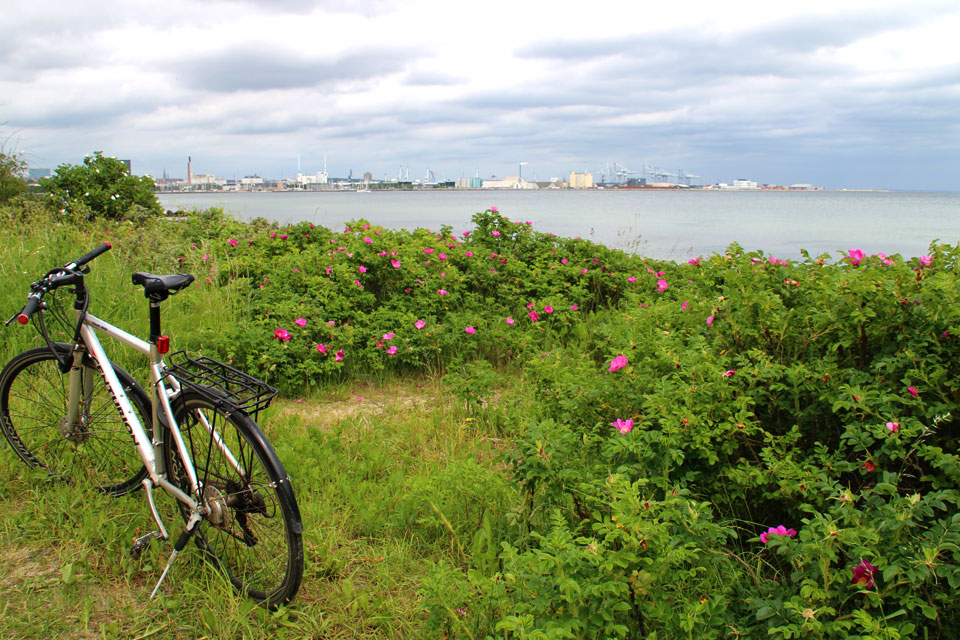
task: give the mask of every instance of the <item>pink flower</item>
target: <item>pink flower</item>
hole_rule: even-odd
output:
[[[469,326],[464,329],[465,333],[466,333],[470,335],[474,335],[476,332],[475,328],[473,326]]]
[[[382,338],[385,340],[391,340],[395,335],[393,332],[389,332],[384,334],[383,333]]]
[[[373,244],[373,240],[371,238],[367,237],[365,237],[364,240],[365,243],[369,244]]]
[[[628,361],[625,355],[620,354],[614,358],[611,362],[609,366],[609,371],[612,372],[616,371],[626,366]]]
[[[632,430],[633,426],[633,420],[631,419],[623,420],[618,418],[615,422],[610,423],[610,425],[618,429],[621,434],[627,434]]]
[[[354,283],[357,287],[362,289],[363,287],[363,286],[360,282],[360,281],[355,279],[354,282]]]
[[[204,254],[201,259],[203,260],[201,261],[205,261],[209,259],[209,255],[208,254]]]
[[[855,584],[869,591],[874,585],[874,578],[878,569],[868,561],[860,560],[856,566],[852,570],[853,578],[850,584]]]
[[[474,254],[470,251],[466,251],[465,254],[466,257],[472,257],[473,255]]]
[[[587,274],[588,272],[588,270],[587,269],[583,269],[579,272],[582,274]]]
[[[696,258],[692,258],[688,260],[688,264],[694,265],[698,265],[700,262],[702,258],[698,257]]]
[[[508,317],[505,320],[506,324],[511,325],[513,325],[515,322],[514,318]]]
[[[501,235],[501,232],[498,230],[494,230],[490,233],[495,237],[497,237]]]
[[[684,301],[681,306],[684,311],[688,308],[688,302],[686,301]]]
[[[891,434],[899,432],[900,426],[898,422],[887,422],[886,427]]]
[[[566,258],[562,258],[564,259],[561,259],[561,264],[565,264],[564,265],[568,263],[568,260]]]
[[[426,326],[426,322],[421,319],[418,319],[415,323],[415,325],[416,329],[421,330]]]
[[[921,266],[926,267],[931,266],[932,262],[933,259],[929,256],[924,255],[919,257],[919,261],[921,265]]]
[[[668,283],[663,279],[659,279],[657,282],[657,288],[659,292],[662,292],[668,289],[669,287]]]
[[[401,266],[401,262],[399,260],[393,259],[392,258],[391,263],[392,267],[396,269],[400,267]]]
[[[448,295],[448,292],[446,290],[440,289],[439,288],[438,293],[439,295],[443,296]]]
[[[490,209],[490,211],[495,213],[499,211],[498,207],[496,206],[491,206]]]
[[[544,312],[548,314],[549,314],[553,313],[554,309],[552,308],[553,307],[548,305],[544,307]]]
[[[706,320],[706,324],[707,326],[711,326],[714,320],[714,316],[712,314],[708,316]]]
[[[855,266],[859,265],[862,261],[864,256],[863,251],[857,248],[858,249],[848,249],[848,259],[851,265]]]
[[[442,261],[446,260],[447,257],[446,254],[441,253],[440,255],[439,253],[438,259]]]
[[[283,239],[287,239],[288,237],[288,235],[286,234],[282,234],[278,236],[280,237],[278,238]]]
[[[339,362],[344,360],[344,351],[345,350],[341,349],[336,352],[335,356],[335,360]]]
[[[239,243],[238,240],[232,238],[228,238],[227,241],[231,246],[238,246]]]
[[[576,311],[578,310],[578,306],[576,305],[571,305],[570,307],[572,311]]]
[[[316,350],[320,352],[322,354],[326,354],[327,352],[327,346],[321,343],[320,343],[316,345]]]
[[[528,302],[530,303],[527,303],[526,308],[530,309],[534,309],[532,308],[536,305],[532,302]]]
[[[295,320],[295,324],[302,328],[306,326],[307,322],[305,318],[298,318]]]
[[[529,319],[530,318],[531,322],[536,322],[539,320],[539,316],[537,312],[535,311],[530,311],[528,314]]]
[[[389,355],[393,355],[397,353],[398,349],[394,344],[387,349],[386,353]]]
[[[761,534],[760,538],[763,543],[766,544],[771,536],[787,536],[791,538],[795,537],[797,534],[796,530],[792,529],[786,529],[784,525],[780,525],[774,529],[773,527],[769,528],[767,532]]]
[[[737,371],[732,369],[724,372],[723,375],[725,377],[732,377],[736,372]]]
[[[367,272],[367,268],[365,266],[361,265],[358,267],[358,271],[361,273],[365,273]]]
[[[916,388],[912,386],[907,386],[907,391],[915,398],[919,397],[918,396],[918,392]]]
[[[327,266],[325,270],[326,275],[329,275],[332,269],[332,266]]]
[[[627,280],[628,280],[628,282],[632,283],[636,281],[636,277],[634,276],[629,276]]]
[[[291,336],[287,330],[278,328],[274,333],[275,339],[284,342],[290,340]]]
[[[423,249],[423,253],[426,254],[432,254],[434,250],[435,249],[431,248],[428,247]]]

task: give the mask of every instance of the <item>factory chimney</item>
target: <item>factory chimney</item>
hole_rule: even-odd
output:
[[[187,179],[188,185],[192,185],[192,157],[188,156],[187,175]]]

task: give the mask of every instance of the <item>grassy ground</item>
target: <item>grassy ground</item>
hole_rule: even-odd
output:
[[[127,553],[135,535],[154,527],[142,493],[118,499],[104,497],[88,488],[52,484],[20,463],[5,445],[0,451],[0,638],[258,638],[262,637],[385,638],[424,637],[418,585],[437,564],[463,562],[457,532],[443,512],[455,508],[459,482],[491,483],[501,488],[495,454],[501,442],[471,419],[435,380],[362,382],[330,389],[319,397],[278,401],[260,421],[294,480],[304,521],[306,568],[299,596],[288,609],[269,613],[236,596],[190,546],[175,566],[154,601],[147,599],[173,544],[154,542],[138,561]],[[170,529],[179,524],[167,503]]]

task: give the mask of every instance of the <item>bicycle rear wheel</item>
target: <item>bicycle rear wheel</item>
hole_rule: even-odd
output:
[[[303,570],[302,524],[290,481],[272,447],[254,421],[245,412],[223,408],[205,396],[186,391],[175,404],[174,415],[202,487],[204,502],[209,511],[194,537],[205,558],[225,574],[240,592],[270,607],[292,600],[300,586]],[[189,482],[171,432],[167,431],[165,438],[165,459],[169,478],[186,492],[190,493]],[[190,511],[181,504],[181,514],[187,519]]]
[[[21,460],[31,467],[46,469],[51,477],[68,481],[89,483],[105,493],[118,496],[137,489],[147,473],[128,429],[95,362],[87,356],[83,361],[80,415],[73,425],[66,422],[69,386],[69,376],[62,374],[54,352],[45,346],[26,351],[14,357],[0,373],[0,430]],[[119,379],[143,424],[150,424],[151,404],[142,388],[122,368],[114,367]],[[54,343],[61,356],[72,353],[70,344]]]

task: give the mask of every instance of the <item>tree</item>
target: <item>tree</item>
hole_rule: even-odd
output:
[[[26,163],[21,154],[7,150],[6,140],[0,147],[0,204],[8,202],[18,195],[25,192],[27,188],[24,176],[26,169]]]
[[[81,220],[102,217],[113,219],[135,218],[145,215],[160,215],[164,211],[154,192],[155,183],[152,178],[145,176],[140,177],[131,175],[124,163],[114,158],[103,156],[102,152],[98,151],[84,159],[82,165],[60,164],[53,177],[40,179],[41,188],[47,193],[52,205],[62,213]]]

